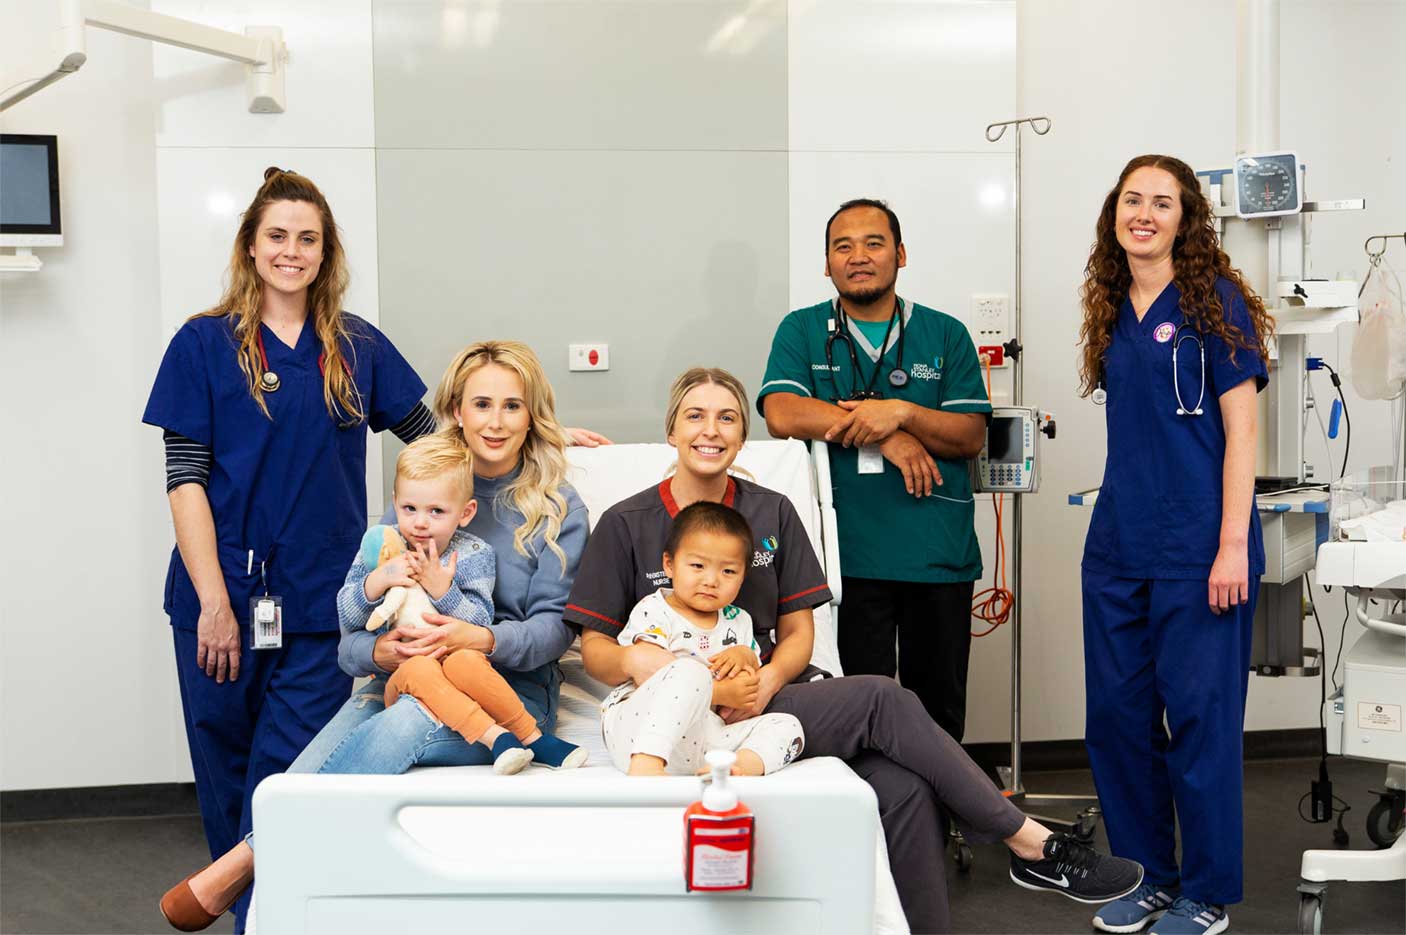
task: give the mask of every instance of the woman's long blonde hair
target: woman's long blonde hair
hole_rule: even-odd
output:
[[[509,341],[488,341],[472,344],[455,355],[444,375],[435,395],[435,413],[440,423],[440,433],[464,445],[463,431],[456,423],[466,381],[472,373],[488,365],[498,365],[516,373],[523,385],[530,421],[526,438],[519,455],[520,472],[503,493],[525,519],[514,531],[514,547],[522,556],[531,557],[530,542],[541,530],[547,546],[566,567],[567,557],[556,541],[569,507],[560,489],[566,482],[566,433],[556,418],[554,392],[534,352],[524,343]]]
[[[244,214],[234,242],[228,271],[229,283],[217,305],[192,317],[229,317],[238,346],[238,361],[247,381],[249,392],[266,417],[270,417],[260,378],[264,369],[258,345],[261,306],[264,286],[250,254],[265,210],[272,203],[284,201],[306,202],[318,210],[322,226],[322,262],[317,276],[309,287],[307,299],[309,318],[322,350],[323,397],[330,416],[344,427],[362,422],[366,416],[350,373],[353,335],[347,327],[341,305],[350,279],[338,229],[325,197],[309,179],[296,173],[271,167],[264,172],[264,181]]]

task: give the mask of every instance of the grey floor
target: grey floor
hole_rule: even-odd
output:
[[[196,815],[167,815],[158,817],[68,821],[10,822],[0,825],[0,933],[152,933],[168,931],[156,907],[160,892],[208,858]],[[1231,909],[1231,932],[1287,933],[1296,931],[1298,865],[1303,849],[1332,846],[1330,825],[1307,825],[1298,819],[1295,806],[1317,770],[1314,760],[1266,760],[1247,763],[1246,902]],[[948,872],[955,932],[1088,932],[1090,909],[1057,896],[1020,891],[1009,882],[1003,847],[977,847],[975,867],[968,873]],[[1406,883],[1334,884],[1326,896],[1326,932],[1401,933],[1406,930]],[[1334,791],[1353,807],[1345,825],[1352,836],[1351,848],[1369,848],[1363,821],[1375,799],[1367,790],[1380,787],[1385,770],[1376,764],[1354,761],[1333,761]],[[1089,788],[1088,772],[1027,773],[1026,784],[1031,791],[1076,792]],[[209,930],[216,933],[233,931],[228,915]]]

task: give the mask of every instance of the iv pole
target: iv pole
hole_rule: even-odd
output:
[[[1021,742],[1022,613],[1024,601],[1022,587],[1022,495],[1016,494],[1014,500],[1012,519],[1012,591],[1015,596],[1011,635],[1011,754],[1009,767],[999,767],[998,772],[1003,784],[1003,794],[1023,810],[1026,805],[1084,806],[1078,817],[1073,820],[1031,815],[1045,824],[1069,829],[1083,837],[1093,835],[1093,821],[1098,813],[1097,797],[1089,795],[1032,794],[1025,790],[1022,777]],[[1013,339],[1005,345],[1008,356],[1013,360],[1013,406],[1023,405],[1022,312],[1021,125],[1025,124],[1039,136],[1047,134],[1053,125],[1049,117],[1022,118],[989,124],[985,132],[986,140],[993,143],[1002,139],[1008,127],[1014,127],[1015,180],[1014,191],[1015,225],[1015,275]]]

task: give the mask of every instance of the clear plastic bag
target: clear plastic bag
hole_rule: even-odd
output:
[[[1402,289],[1396,276],[1377,262],[1370,269],[1359,298],[1360,318],[1351,352],[1351,381],[1356,394],[1367,399],[1394,399],[1406,392],[1406,314],[1403,310]]]

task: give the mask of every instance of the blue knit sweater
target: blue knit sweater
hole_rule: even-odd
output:
[[[495,575],[495,559],[492,547],[463,528],[454,532],[443,555],[438,558],[442,567],[447,564],[449,553],[457,554],[454,579],[443,597],[429,599],[438,613],[480,626],[489,626],[493,620],[492,593]],[[337,597],[339,622],[343,632],[365,630],[373,612],[385,601],[385,594],[373,601],[367,598],[365,590],[366,579],[374,569],[366,567],[364,555],[359,551],[348,572],[346,580]],[[374,632],[379,636],[385,630],[385,625]],[[411,620],[407,622],[423,625],[421,620]]]
[[[570,645],[575,636],[561,618],[590,531],[586,507],[574,489],[567,484],[559,488],[569,508],[556,542],[567,558],[564,565],[548,547],[540,530],[531,542],[525,557],[513,545],[513,533],[524,518],[501,493],[516,478],[516,472],[500,478],[475,477],[475,494],[479,507],[467,530],[491,546],[497,559],[497,573],[493,591],[495,648],[488,656],[498,668],[527,673],[555,663]],[[339,665],[352,676],[384,674],[371,657],[377,635],[364,630],[343,633],[339,647]],[[394,523],[393,508],[381,522]]]

